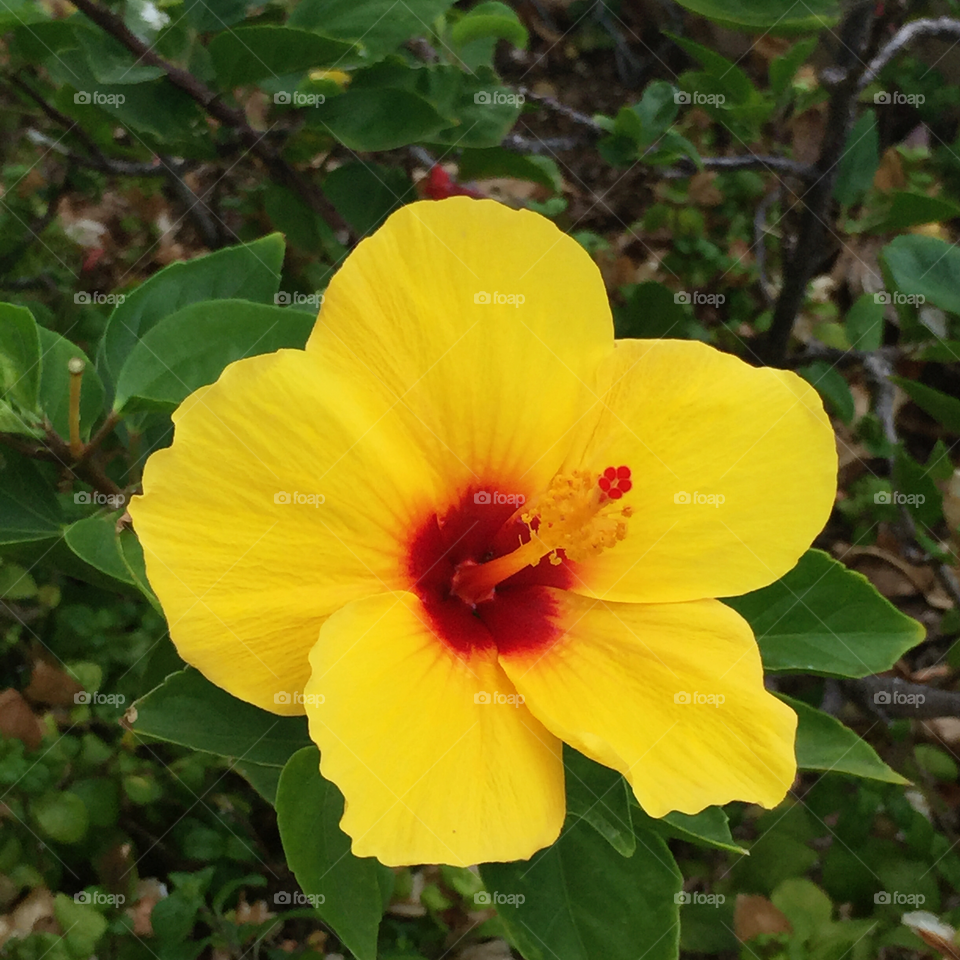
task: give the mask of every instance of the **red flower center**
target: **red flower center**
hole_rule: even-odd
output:
[[[489,493],[494,484],[484,489],[473,487],[442,518],[433,513],[411,536],[407,565],[412,584],[410,589],[420,597],[433,630],[444,642],[459,652],[495,645],[500,652],[533,651],[545,648],[561,636],[555,620],[556,606],[545,587],[568,588],[574,580],[566,558],[554,564],[545,555],[534,567],[529,565],[498,583],[488,596],[473,603],[462,598],[454,583],[460,571],[506,556],[531,539],[530,530],[520,518],[516,497],[506,498],[501,494]]]

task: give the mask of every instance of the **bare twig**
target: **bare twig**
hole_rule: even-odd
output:
[[[858,90],[862,90],[877,78],[882,69],[897,55],[910,44],[922,38],[949,39],[960,39],[960,20],[947,17],[934,19],[918,19],[900,28],[891,40],[881,48],[861,76],[858,85]]]
[[[763,346],[764,357],[770,364],[778,366],[783,364],[796,316],[802,307],[807,285],[816,263],[822,255],[825,232],[825,224],[841,158],[854,121],[860,79],[863,68],[861,59],[869,41],[875,7],[873,0],[856,0],[846,14],[840,28],[837,66],[824,72],[823,79],[833,87],[829,105],[825,131],[816,168],[816,178],[809,186],[804,196],[805,207],[798,232],[795,254],[784,268],[784,281],[776,306],[770,330]]]
[[[784,157],[747,154],[729,157],[704,157],[700,159],[704,168],[721,172],[754,169],[791,175],[804,179],[813,179],[817,174],[816,168]],[[698,167],[692,160],[684,158],[679,161],[677,166],[664,172],[664,177],[675,178],[693,175],[698,172]]]
[[[754,217],[754,245],[755,255],[759,276],[759,284],[762,295],[769,308],[775,305],[774,297],[771,291],[766,271],[766,249],[767,217],[770,207],[781,198],[781,187],[778,183],[776,188],[766,195],[758,205]]]
[[[853,680],[845,680],[841,683],[853,696],[854,700],[886,719],[899,718],[928,719],[950,716],[960,716],[960,692],[943,690],[924,684],[914,684],[895,677],[881,677],[874,676]]]
[[[171,83],[192,98],[213,118],[234,131],[245,148],[262,162],[275,180],[295,192],[334,229],[353,239],[352,231],[330,202],[314,184],[293,167],[276,151],[263,134],[250,127],[242,111],[227,106],[217,93],[198,80],[193,74],[166,61],[132,33],[120,17],[93,0],[78,0],[75,4],[86,16],[121,43],[142,62],[162,69]]]
[[[535,93],[525,86],[519,86],[517,92],[523,96],[525,101],[542,104],[556,113],[569,119],[578,124],[587,128],[598,136],[606,133],[605,128],[591,117],[564,104],[553,97]]]

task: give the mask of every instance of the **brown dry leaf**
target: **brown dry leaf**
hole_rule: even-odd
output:
[[[902,915],[902,923],[907,926],[926,943],[939,952],[948,960],[960,960],[960,951],[954,943],[956,931],[953,927],[941,921],[934,914],[924,911],[915,911]]]
[[[27,174],[18,184],[17,191],[21,198],[26,198],[30,196],[46,185],[46,181],[40,172],[36,168],[32,168]]]
[[[850,547],[838,556],[847,566],[866,576],[885,597],[905,597],[921,593],[929,604],[937,609],[949,609],[953,603],[940,585],[933,570],[929,567],[910,564],[888,550],[875,546],[862,547]]]
[[[825,117],[821,110],[814,108],[806,111],[793,119],[790,125],[791,129],[791,138],[794,157],[799,163],[810,164],[815,163],[819,156],[821,143],[825,127]]]
[[[133,931],[136,936],[153,937],[153,930],[150,918],[154,906],[168,895],[166,887],[162,882],[155,878],[147,878],[138,880],[135,902],[124,911],[133,921]]]
[[[960,718],[952,717],[943,717],[924,721],[921,726],[931,736],[942,741],[950,747],[960,743]]]
[[[28,699],[34,702],[54,706],[72,707],[75,702],[74,696],[83,690],[82,686],[63,670],[42,660],[35,660],[30,682],[23,692]]]
[[[906,188],[907,180],[903,167],[902,158],[898,150],[894,147],[890,147],[884,153],[874,178],[873,185],[878,191],[885,192]]]
[[[17,690],[10,688],[0,692],[0,736],[9,739],[19,739],[30,749],[36,749],[41,744],[43,728],[27,702]]]
[[[46,887],[37,887],[9,913],[0,917],[0,947],[11,937],[27,937],[39,923],[45,930],[57,930],[54,912],[54,899],[52,894]]]
[[[910,681],[918,683],[924,683],[949,677],[952,671],[950,666],[946,663],[941,663],[913,671],[910,677]]]
[[[785,53],[790,47],[790,40],[785,37],[774,37],[768,34],[764,34],[755,41],[752,51],[756,53],[768,63],[775,58]]]
[[[708,207],[716,206],[723,202],[723,195],[715,185],[717,175],[716,171],[703,171],[694,175],[689,182],[688,195],[691,201],[695,204]]]
[[[767,898],[756,895],[737,894],[734,917],[734,932],[740,942],[746,942],[762,934],[792,933],[793,929],[787,917]]]
[[[274,917],[274,913],[270,911],[265,900],[259,900],[250,905],[242,897],[237,904],[235,912],[235,921],[238,925],[247,924],[258,924]]]

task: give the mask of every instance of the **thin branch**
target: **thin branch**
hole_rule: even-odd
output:
[[[747,154],[729,157],[701,157],[703,167],[710,170],[729,171],[757,169],[786,174],[805,179],[814,179],[817,175],[817,168],[784,157]],[[691,159],[684,158],[679,161],[677,166],[664,172],[663,176],[670,178],[690,176],[700,171],[697,166]]]
[[[840,28],[838,65],[824,72],[823,79],[833,85],[824,135],[816,168],[816,179],[811,183],[804,196],[805,207],[798,232],[795,253],[783,271],[784,280],[769,332],[762,346],[768,364],[779,366],[783,364],[795,320],[803,304],[807,284],[822,253],[825,239],[825,225],[841,158],[855,117],[860,77],[863,69],[861,58],[867,47],[873,22],[875,6],[874,0],[856,0],[845,16]]]
[[[93,0],[78,0],[74,5],[106,32],[122,44],[142,62],[162,69],[170,82],[197,102],[211,117],[235,131],[242,144],[265,165],[273,178],[296,193],[335,230],[354,240],[352,231],[330,202],[314,184],[293,167],[276,151],[263,134],[250,127],[243,112],[226,105],[218,94],[200,81],[191,73],[167,62],[132,33],[120,17]]]
[[[842,681],[842,685],[854,695],[854,699],[885,719],[899,718],[930,719],[949,716],[960,717],[960,692],[943,690],[924,684],[914,684],[895,677],[872,677]]]
[[[858,85],[859,92],[875,80],[884,67],[907,46],[922,38],[951,39],[960,38],[960,20],[947,17],[934,19],[918,19],[900,28],[894,36],[878,53],[870,63],[860,78]]]
[[[769,307],[773,307],[775,302],[770,287],[766,269],[766,249],[767,217],[770,207],[779,200],[782,192],[780,184],[776,188],[764,197],[757,207],[754,216],[754,245],[756,262],[759,276],[759,284],[762,296]]]
[[[524,100],[544,105],[556,113],[569,119],[576,123],[589,129],[598,136],[607,133],[602,125],[589,116],[565,105],[553,97],[534,93],[527,87],[521,86],[517,88],[519,94],[523,96]]]

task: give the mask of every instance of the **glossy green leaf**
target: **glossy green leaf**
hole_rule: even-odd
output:
[[[295,27],[263,24],[247,26],[219,33],[211,41],[207,48],[213,62],[220,85],[224,88],[253,83],[266,78],[274,78],[300,72],[309,69],[335,66],[355,50],[353,44]]]
[[[323,191],[340,214],[360,237],[368,235],[378,228],[395,209],[415,199],[412,182],[403,170],[372,163],[345,163],[330,173],[323,182]]]
[[[449,124],[426,99],[408,90],[352,88],[345,93],[329,98],[325,104],[309,111],[306,122],[318,125],[351,150],[363,152],[390,150],[433,137]]]
[[[70,377],[68,366],[71,360],[77,358],[83,360],[85,367],[81,383],[80,410],[80,431],[82,439],[88,438],[104,407],[105,391],[101,380],[93,364],[82,350],[64,337],[40,326],[39,333],[42,355],[39,394],[39,406],[60,437],[67,441],[70,434],[69,415]]]
[[[137,585],[121,553],[116,530],[116,526],[120,513],[113,512],[108,514],[92,516],[76,522],[67,527],[64,532],[65,542],[76,555],[83,561],[106,575],[131,586]]]
[[[835,198],[841,203],[848,205],[858,202],[871,186],[880,162],[879,153],[879,138],[875,110],[866,110],[859,118],[849,133],[840,162],[833,193]]]
[[[742,854],[747,854],[747,850],[735,841],[731,834],[727,815],[722,807],[710,806],[694,816],[673,811],[657,821],[648,817],[645,813],[634,810],[634,818],[642,817],[649,821],[649,826],[665,836],[680,839],[700,845]]]
[[[509,177],[538,183],[555,192],[560,192],[562,185],[562,177],[555,161],[548,157],[523,155],[500,147],[465,149],[459,157],[459,180],[464,181],[494,177]]]
[[[960,399],[915,381],[900,377],[889,378],[906,392],[917,405],[952,433],[960,435]]]
[[[105,367],[111,379],[116,380],[127,357],[137,343],[159,320],[193,303],[212,300],[238,299],[271,304],[278,289],[285,248],[282,235],[275,233],[251,243],[227,248],[192,260],[173,263],[159,271],[133,291],[111,313],[104,335],[102,350]]]
[[[431,33],[433,23],[453,5],[453,0],[412,0],[399,4],[394,0],[300,0],[288,21],[288,26],[320,31],[327,36],[341,39],[358,41],[370,60],[395,51],[409,38]]]
[[[908,234],[895,239],[882,250],[881,256],[898,291],[904,295],[921,296],[929,303],[951,313],[960,314],[960,287],[957,283],[957,278],[960,274],[960,247],[937,238],[918,234]]]
[[[775,672],[813,673],[830,676],[863,677],[887,670],[908,650],[923,640],[924,630],[920,623],[904,615],[879,593],[865,577],[848,569],[819,550],[809,550],[795,568],[774,584],[738,598],[724,600],[749,622],[757,638],[765,670]]]
[[[798,714],[796,749],[798,767],[803,769],[842,773],[892,783],[903,784],[909,782],[883,762],[874,749],[858,735],[835,718],[800,701],[782,694],[776,694]]]
[[[248,4],[248,0],[184,0],[184,9],[190,22],[197,31],[203,33],[225,30],[244,19]]]
[[[863,294],[852,305],[845,318],[846,331],[852,349],[867,351],[877,350],[882,344],[884,324],[885,305],[872,294]]]
[[[630,810],[631,791],[626,781],[620,773],[591,760],[564,743],[563,748],[568,816],[581,818],[591,825],[622,856],[632,856],[636,848],[636,840]]]
[[[527,960],[638,960],[676,960],[679,941],[678,907],[674,897],[681,891],[682,878],[665,841],[653,831],[638,830],[636,851],[630,858],[618,856],[592,826],[579,818],[570,818],[557,842],[526,861],[482,864],[480,870],[489,899],[479,901],[495,906],[510,938]]]
[[[948,221],[960,217],[960,206],[942,197],[932,197],[927,194],[904,190],[899,190],[891,195],[889,208],[879,221],[871,224],[867,227],[867,232],[878,234],[903,232],[913,226],[927,223]]]
[[[528,41],[527,31],[513,10],[507,5],[496,0],[488,0],[475,6],[450,29],[450,40],[456,50],[471,42],[491,37],[508,41],[516,47],[526,48]]]
[[[219,300],[192,304],[161,320],[147,332],[127,357],[116,386],[115,410],[143,409],[171,411],[193,391],[215,381],[228,364],[243,358],[287,348],[303,348],[315,322],[315,315],[294,310],[237,300]]]
[[[168,677],[163,684],[136,702],[137,717],[134,728],[137,733],[189,747],[205,752],[267,766],[282,767],[294,753],[310,743],[305,718],[277,716],[238,699],[213,684],[191,667]]]
[[[815,361],[814,363],[798,368],[797,373],[809,382],[827,402],[830,409],[846,423],[851,423],[855,412],[854,399],[846,380],[834,366],[823,361]]]
[[[52,479],[31,461],[9,449],[0,450],[0,544],[11,544],[52,539],[60,536],[63,517],[60,505],[55,494]]]
[[[97,81],[102,84],[131,85],[157,79],[165,75],[163,69],[141,62],[113,37],[92,25],[88,28],[85,26],[76,30],[76,38],[86,58],[87,65]]]
[[[695,13],[731,27],[757,32],[786,33],[813,30],[832,25],[839,19],[840,7],[838,0],[746,0],[733,4],[719,0],[680,0],[681,6]]]
[[[0,303],[0,396],[12,399],[26,410],[33,410],[37,406],[40,376],[41,353],[38,327],[30,311],[26,308],[7,303]]]
[[[276,804],[278,826],[288,863],[304,893],[317,899],[317,912],[359,960],[376,960],[378,930],[383,908],[379,879],[379,865],[374,858],[357,858],[351,853],[349,837],[339,828],[345,802],[339,790],[319,774],[319,750],[311,746],[296,753],[285,766],[280,778]]]
[[[155,610],[163,616],[163,610],[147,579],[143,550],[138,538],[131,529],[123,529],[118,536],[118,544],[121,556],[133,581]]]

